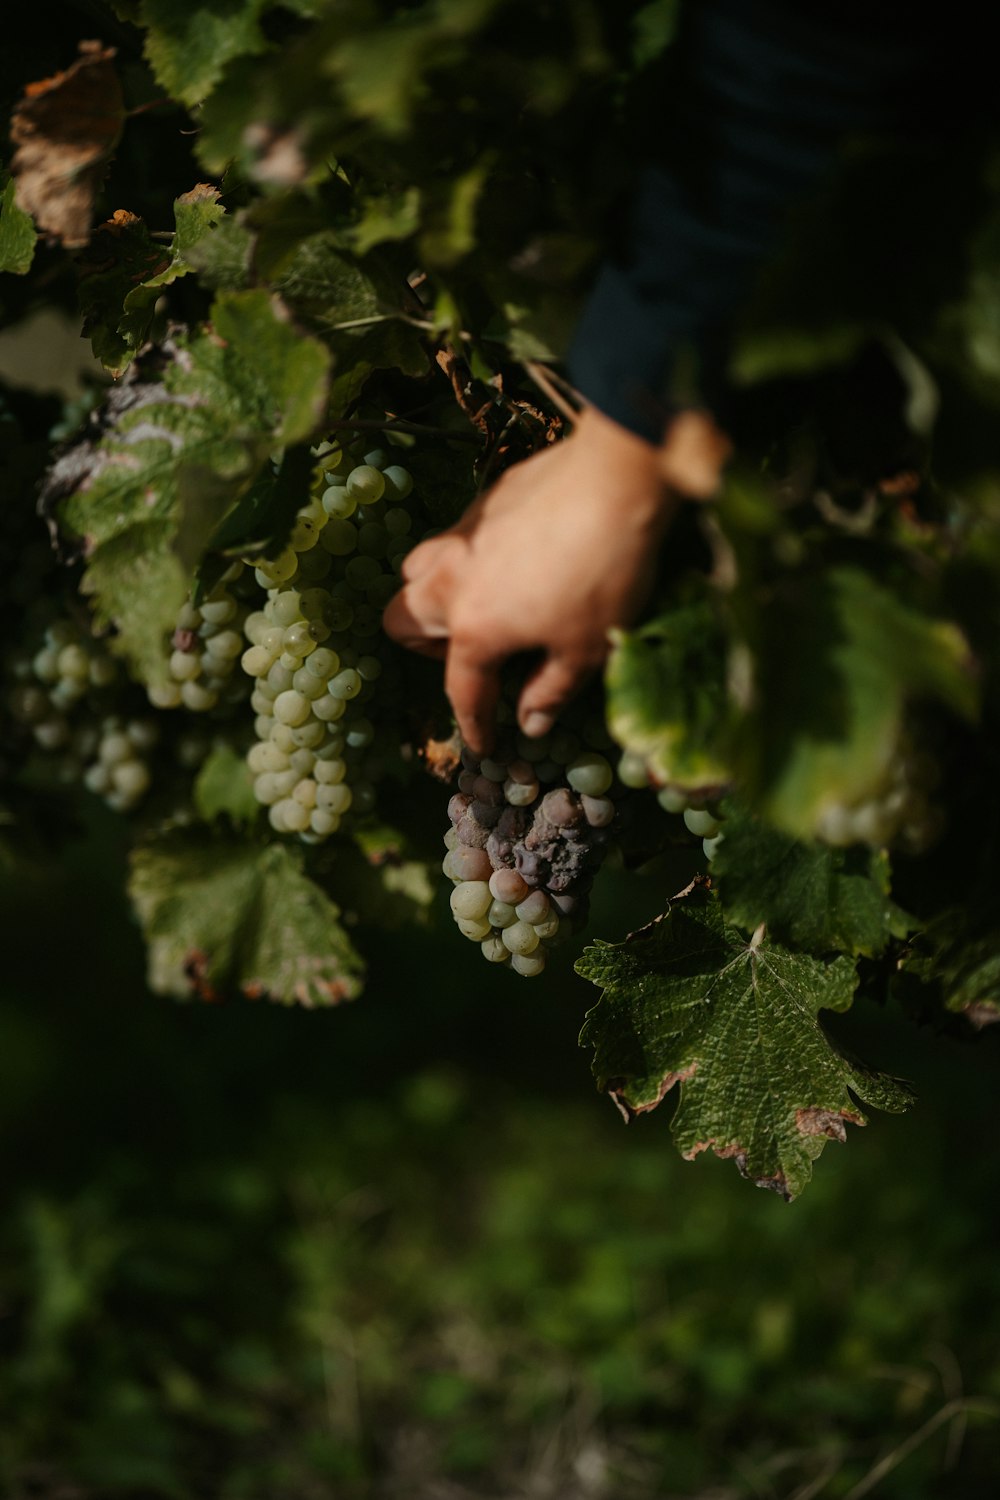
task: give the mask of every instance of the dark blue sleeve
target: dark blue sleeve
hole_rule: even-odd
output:
[[[947,112],[940,104],[941,38],[912,16],[879,0],[813,4],[781,0],[692,0],[678,44],[679,72],[666,123],[668,162],[643,171],[619,255],[603,266],[577,329],[569,357],[570,376],[586,398],[622,425],[656,442],[687,385],[699,385],[704,399],[706,367],[720,366],[727,336],[762,265],[777,245],[791,209],[830,175],[847,140],[861,132],[911,137],[937,127]]]

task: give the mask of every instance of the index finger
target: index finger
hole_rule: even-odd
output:
[[[445,670],[445,690],[450,700],[462,738],[476,755],[487,754],[494,743],[496,708],[500,693],[500,659],[487,657],[477,652],[462,641],[453,638],[448,649]]]
[[[425,602],[422,608],[413,609],[412,589],[404,586],[390,601],[383,613],[383,627],[387,635],[402,646],[427,656],[443,659],[447,646],[447,629],[444,621],[430,611]]]

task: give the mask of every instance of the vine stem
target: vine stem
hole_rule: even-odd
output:
[[[344,331],[391,322],[400,322],[424,332],[441,334],[446,332],[430,320],[417,318],[401,312],[374,315],[343,321],[329,325],[329,332]],[[457,330],[457,335],[462,341],[473,342],[473,334],[465,330]]]
[[[472,434],[457,432],[451,429],[413,422],[403,418],[389,418],[384,420],[346,418],[332,421],[324,425],[329,431],[346,430],[408,433],[420,436],[437,436],[461,443],[479,445],[480,439]]]
[[[523,361],[523,367],[529,376],[565,419],[574,424],[578,420],[580,412],[586,403],[580,392],[568,382],[544,365],[537,361]]]

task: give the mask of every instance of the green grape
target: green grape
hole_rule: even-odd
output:
[[[301,725],[308,719],[310,711],[310,703],[302,694],[291,688],[278,695],[274,705],[275,716],[281,723],[294,727]]]
[[[683,813],[688,807],[688,799],[685,793],[671,787],[666,787],[659,790],[657,794],[657,801],[662,808],[669,813]]]
[[[468,881],[462,883],[453,890],[450,900],[452,912],[458,918],[471,920],[484,917],[491,903],[490,886],[484,881]]]
[[[346,668],[331,679],[328,685],[329,694],[335,698],[350,699],[356,697],[361,690],[362,680],[359,673],[354,668]]]
[[[519,920],[502,930],[502,941],[512,954],[526,955],[532,953],[539,945],[540,939],[532,926],[527,922]]]
[[[413,478],[406,469],[397,465],[389,465],[382,472],[384,491],[386,497],[391,500],[400,500],[406,498],[411,492],[413,488]]]
[[[713,838],[718,832],[721,826],[720,821],[707,811],[689,808],[683,812],[683,820],[689,832],[701,838]]]
[[[362,464],[352,470],[347,476],[346,485],[348,492],[363,504],[369,504],[380,499],[386,487],[386,482],[379,470],[368,464]]]
[[[347,520],[357,510],[358,502],[354,495],[347,490],[346,485],[338,484],[327,489],[324,493],[322,499],[323,508],[330,517],[336,520]]]
[[[484,919],[472,920],[459,918],[456,923],[460,932],[469,939],[481,942],[491,934],[490,923]]]
[[[566,770],[566,780],[574,790],[592,797],[601,797],[610,787],[613,780],[612,768],[605,757],[596,752],[584,752],[570,761]]]

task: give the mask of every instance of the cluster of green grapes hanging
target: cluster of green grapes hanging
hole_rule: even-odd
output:
[[[693,791],[686,791],[672,785],[658,788],[656,795],[660,806],[670,814],[681,815],[686,829],[701,841],[704,857],[710,862],[724,837],[722,826],[724,820],[721,813],[710,811],[717,799],[718,793],[706,798]],[[617,767],[618,777],[624,786],[634,789],[655,788],[646,759],[635,751],[627,750],[620,755]]]
[[[380,678],[393,676],[383,661],[382,612],[398,586],[402,560],[413,543],[412,478],[388,449],[331,443],[319,446],[311,494],[296,515],[286,546],[273,556],[248,556],[233,563],[216,586],[201,602],[188,601],[178,618],[165,678],[148,689],[155,706],[211,713],[246,698],[249,678],[255,740],[246,757],[254,791],[275,830],[315,844],[336,832],[347,812],[366,813],[375,805],[375,782],[383,760],[378,731],[365,710]]]
[[[30,736],[36,748],[53,758],[58,780],[66,786],[81,782],[116,811],[129,812],[141,801],[152,781],[148,758],[159,737],[157,725],[149,718],[125,718],[115,711],[125,684],[121,668],[104,643],[92,637],[69,617],[50,619],[34,651],[16,655],[11,664],[12,683],[7,694],[7,707],[15,723]]]
[[[397,589],[402,561],[412,544],[413,514],[405,503],[412,490],[412,476],[384,448],[365,453],[326,444],[310,501],[298,514],[286,548],[275,557],[255,560],[255,580],[266,592],[266,603],[247,617],[243,628],[250,645],[241,656],[242,669],[255,681],[252,696],[256,741],[247,756],[255,793],[276,832],[297,834],[308,843],[324,840],[337,831],[345,814],[370,812],[375,800],[374,781],[380,762],[376,728],[365,710],[385,669],[380,656],[382,610]]]
[[[243,563],[237,562],[229,568],[212,594],[197,604],[189,599],[181,609],[172,640],[167,679],[150,684],[148,694],[151,704],[160,709],[183,707],[197,713],[208,713],[223,704],[240,702],[246,695],[244,685],[233,671],[245,644],[244,627],[250,608],[246,595]]]
[[[814,834],[819,842],[838,848],[862,843],[874,848],[893,846],[915,854],[929,847],[941,831],[941,812],[930,799],[940,777],[934,757],[919,749],[917,735],[905,728],[877,788],[867,797],[851,805],[831,796],[818,813]],[[702,840],[703,853],[709,864],[724,838],[724,816],[717,804],[725,789],[714,788],[703,796],[668,785],[656,791],[658,802],[668,813],[681,815],[688,831]],[[645,758],[632,751],[625,751],[618,761],[617,774],[624,786],[637,789],[655,785]]]
[[[388,707],[397,673],[387,657],[381,626],[383,608],[396,590],[403,558],[416,539],[411,507],[412,478],[389,451],[327,442],[316,449],[313,490],[296,516],[287,544],[276,556],[235,559],[205,598],[190,597],[179,613],[160,678],[146,688],[150,705],[157,710],[183,709],[205,720],[206,733],[187,731],[171,738],[170,754],[185,770],[195,769],[211,746],[213,723],[231,735],[249,698],[256,740],[246,756],[254,790],[275,829],[315,843],[332,835],[347,812],[366,813],[375,803],[374,781],[397,744],[384,726],[378,731],[366,712],[378,679]],[[81,782],[119,812],[133,811],[151,786],[149,753],[160,737],[156,716],[122,718],[120,706],[131,685],[109,645],[76,620],[49,613],[28,638],[33,644],[13,662],[3,702],[26,742],[34,744],[65,785]]]

